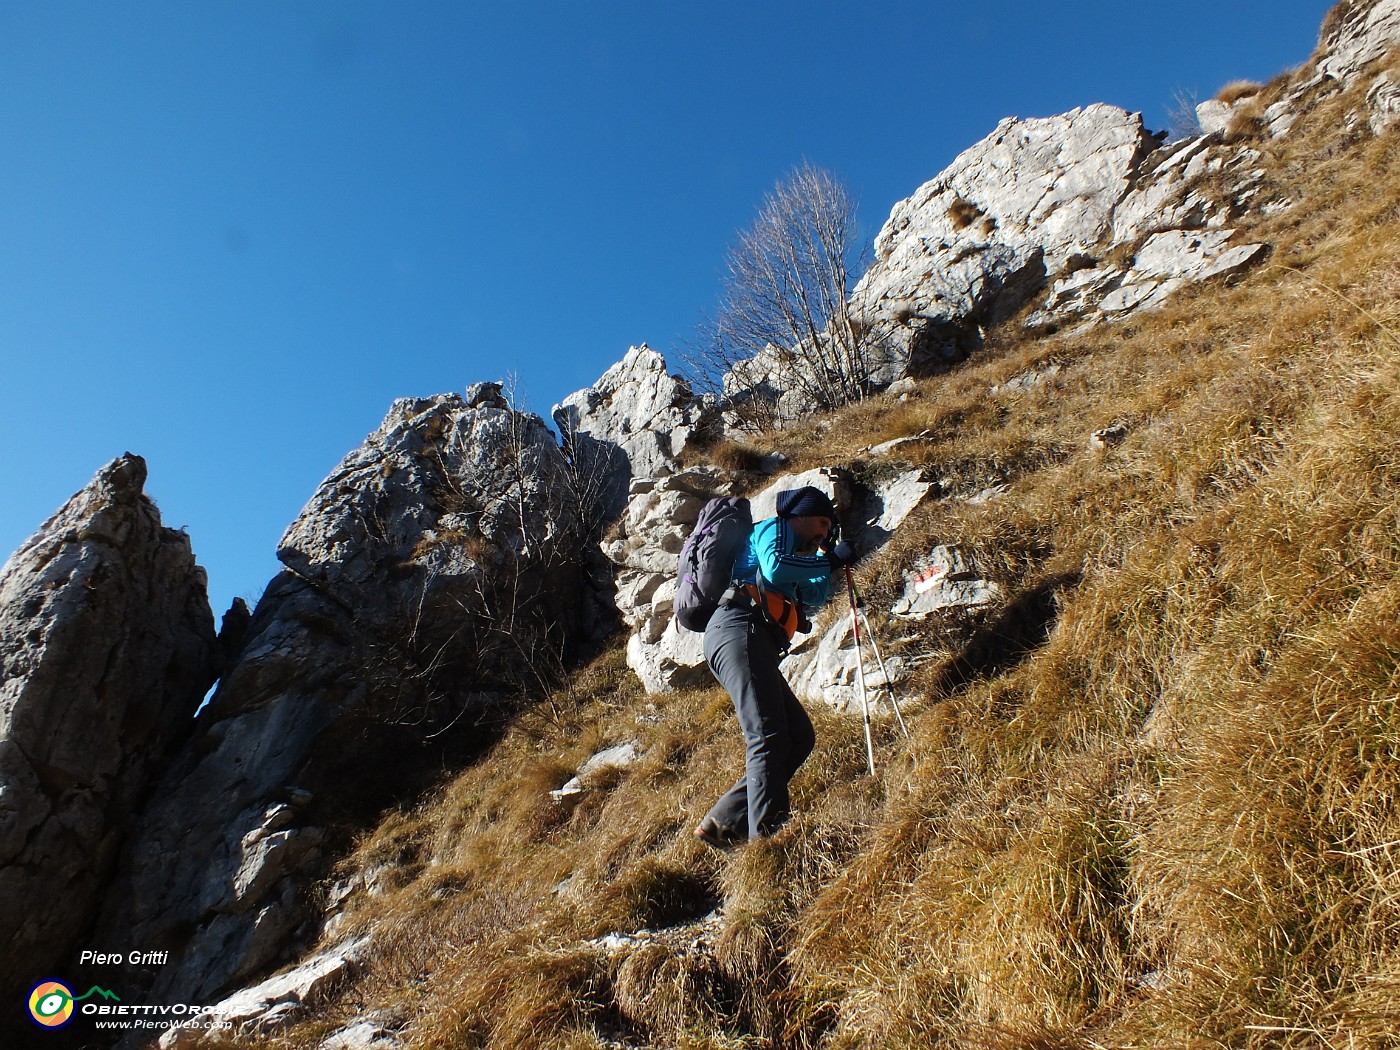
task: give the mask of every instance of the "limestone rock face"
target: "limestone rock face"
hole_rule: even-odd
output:
[[[1324,23],[1313,60],[1293,81],[1285,95],[1265,109],[1262,120],[1270,135],[1275,138],[1288,134],[1310,102],[1320,96],[1348,88],[1371,77],[1367,92],[1370,128],[1377,136],[1393,125],[1400,110],[1388,70],[1382,68],[1373,76],[1376,63],[1385,58],[1400,42],[1400,0],[1348,0],[1336,5]]]
[[[1382,134],[1400,122],[1400,82],[1395,81],[1387,71],[1379,75],[1368,91],[1367,100],[1370,110],[1369,125],[1373,133],[1377,135]]]
[[[583,487],[592,493],[602,521],[614,519],[627,502],[629,482],[634,478],[656,478],[676,471],[680,454],[695,429],[702,426],[712,411],[701,398],[693,395],[687,382],[668,373],[664,357],[644,344],[633,348],[592,386],[569,396],[551,412],[563,436],[565,448]]]
[[[1244,270],[1267,257],[1268,246],[1260,244],[1229,245],[1233,230],[1172,230],[1152,234],[1144,243],[1127,272],[1111,275],[1108,282],[1096,289],[1103,292],[1096,305],[1100,315],[1111,316],[1161,305],[1171,294],[1188,284],[1215,276],[1224,276]],[[1072,300],[1074,293],[1088,287],[1082,278],[1077,285],[1073,282],[1057,284],[1052,304],[1061,305]],[[1091,271],[1094,278],[1103,276]]]
[[[871,386],[881,388],[910,375],[939,371],[979,348],[987,328],[1006,322],[1031,303],[1023,324],[1034,329],[1096,323],[1162,305],[1172,293],[1193,282],[1233,275],[1265,259],[1269,246],[1236,242],[1234,223],[1248,211],[1288,206],[1268,195],[1258,152],[1225,140],[1235,108],[1215,102],[1202,105],[1207,133],[1191,140],[1162,145],[1163,134],[1148,134],[1139,115],[1100,103],[1048,118],[1009,118],[906,200],[896,204],[875,241],[875,261],[851,293],[851,309],[867,341]],[[787,376],[793,348],[769,347],[725,375],[725,396],[735,403],[756,392],[780,422],[800,418],[810,407]],[[1282,135],[1295,117],[1293,100],[1284,99],[1264,114],[1270,132]],[[1376,89],[1377,121],[1388,120],[1389,97],[1382,86]]]
[[[153,992],[201,1003],[283,959],[292,943],[310,932],[304,889],[322,871],[333,834],[326,829],[371,818],[385,802],[413,794],[426,769],[439,768],[447,741],[470,734],[475,714],[568,656],[578,618],[580,540],[565,464],[551,433],[538,417],[515,412],[479,389],[471,404],[455,395],[395,402],[382,426],[331,473],[284,536],[278,556],[288,568],[270,584],[253,617],[241,653],[196,723],[196,735],[171,764],[110,896],[98,931],[111,941],[169,950],[170,963],[145,976]]]
[[[603,544],[603,553],[617,567],[616,606],[630,633],[627,646],[627,661],[649,692],[662,692],[706,681],[701,635],[678,628],[673,619],[677,558],[707,499],[737,492],[733,479],[715,468],[694,468],[655,479],[642,479],[632,482],[632,495],[613,538]]]
[[[373,1018],[359,1021],[331,1035],[319,1045],[318,1050],[397,1050],[402,1044],[397,1032],[377,1019]]]
[[[1345,87],[1349,87],[1371,63],[1383,57],[1400,42],[1400,0],[1374,0],[1369,3],[1354,3],[1340,7],[1339,16],[1331,25],[1325,25],[1319,47],[1322,54],[1317,64],[1318,74],[1338,80]]]
[[[162,527],[159,511],[143,493],[147,465],[129,453],[106,466],[0,568],[0,948],[0,977],[12,988],[64,960],[93,917],[137,808],[168,759],[172,744],[189,733],[193,714],[216,674],[217,646],[204,571],[196,564],[186,534]]]
[[[975,609],[996,603],[1002,598],[1002,590],[995,582],[979,578],[960,551],[946,546],[936,546],[929,554],[924,572],[914,579],[906,578],[904,593],[891,609],[893,615],[904,619],[919,620],[952,609]]]
[[[1011,313],[1046,282],[1047,276],[1062,273],[1109,235],[1115,209],[1127,195],[1143,158],[1156,146],[1138,116],[1107,105],[1095,105],[1050,118],[1003,120],[991,135],[959,156],[947,169],[894,208],[875,241],[876,261],[855,289],[853,300],[866,321],[881,331],[893,357],[892,372],[917,371],[967,354],[977,325],[988,325]]]
[[[244,1038],[268,1037],[305,1016],[335,985],[349,976],[367,942],[360,939],[317,954],[284,973],[240,991],[191,1017],[189,1025],[170,1028],[159,1040],[160,1050],[203,1046],[207,1041],[205,1027],[215,1024],[226,1026],[223,1030]]]
[[[823,631],[799,642],[783,663],[783,669],[796,696],[814,703],[821,703],[840,713],[861,712],[856,656],[856,645],[849,612],[843,597],[838,597],[843,605]],[[906,662],[898,656],[888,657],[882,670],[872,656],[863,639],[864,679],[868,699],[883,699],[885,686],[898,684],[908,673]]]
[[[1336,79],[1344,89],[1370,75],[1368,68],[1400,45],[1400,0],[1376,0],[1372,3],[1358,3],[1344,10],[1330,32],[1324,32],[1320,44],[1322,55],[1317,65],[1319,75]],[[1373,134],[1381,135],[1400,122],[1400,88],[1390,70],[1382,69],[1370,82],[1367,92],[1368,121]]]
[[[1204,135],[1220,134],[1226,131],[1234,115],[1235,109],[1234,105],[1215,99],[1209,99],[1196,106],[1195,110],[1200,130]]]
[[[1259,176],[1249,156],[1224,147],[1217,133],[1162,149],[1142,125],[1141,117],[1101,103],[1051,118],[1003,121],[992,135],[962,154],[949,168],[895,208],[876,241],[877,259],[852,296],[888,356],[883,379],[931,368],[966,355],[980,343],[981,329],[1005,319],[1033,297],[1045,295],[1027,324],[1042,325],[1113,316],[1160,304],[1172,292],[1190,282],[1233,273],[1262,259],[1266,246],[1229,244],[1233,231],[1225,227],[1255,192]],[[1198,194],[1192,187],[1203,175],[1223,172],[1228,194],[1223,200]]]
[[[1257,152],[1229,141],[1231,125],[1252,102],[1247,97],[1232,105],[1213,99],[1197,107],[1202,136],[1166,145],[1145,130],[1140,115],[1099,103],[1047,118],[1009,118],[906,200],[896,204],[875,242],[875,261],[852,293],[851,306],[871,344],[872,386],[887,385],[903,376],[938,370],[980,347],[985,329],[1009,319],[1030,301],[1037,304],[1024,323],[1033,328],[1094,323],[1161,306],[1172,294],[1191,283],[1234,275],[1266,259],[1270,247],[1235,240],[1237,221],[1249,212],[1271,213],[1292,204],[1268,193]],[[1400,94],[1389,71],[1375,68],[1400,42],[1400,0],[1357,0],[1339,6],[1325,27],[1311,76],[1298,78],[1288,94],[1264,108],[1259,123],[1274,137],[1286,135],[1315,93],[1366,81],[1370,128],[1379,135],[1400,122]],[[795,419],[805,409],[777,366],[793,348],[771,347],[730,371],[725,391],[759,391],[773,404],[779,420]]]
[[[414,594],[485,577],[505,566],[546,570],[565,537],[572,539],[578,528],[563,462],[552,435],[538,417],[514,412],[502,402],[487,401],[470,408],[457,395],[396,401],[380,430],[349,455],[323,483],[282,539],[277,557],[304,581],[382,622],[398,613],[385,599],[386,576],[390,591]],[[548,583],[541,578],[528,581],[536,589]]]

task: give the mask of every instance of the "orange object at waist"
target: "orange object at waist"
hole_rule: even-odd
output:
[[[783,630],[788,640],[792,639],[798,626],[799,618],[796,604],[781,594],[773,591],[761,590],[754,584],[743,585],[743,591],[749,596],[755,607],[763,610],[771,621]]]

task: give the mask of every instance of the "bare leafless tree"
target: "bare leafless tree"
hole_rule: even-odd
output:
[[[742,232],[728,251],[723,288],[714,318],[704,323],[693,355],[703,376],[723,378],[724,393],[745,420],[766,426],[782,413],[777,399],[785,392],[797,393],[806,407],[828,408],[858,400],[867,394],[872,365],[870,344],[848,301],[855,272],[861,261],[855,199],[833,173],[804,162],[783,178],[765,198],[753,225]]]
[[[1198,101],[1196,92],[1190,89],[1178,88],[1174,93],[1167,113],[1168,119],[1168,137],[1172,142],[1197,137],[1202,134],[1202,130],[1197,110]]]

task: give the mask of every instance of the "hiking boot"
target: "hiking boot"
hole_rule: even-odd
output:
[[[693,833],[695,837],[710,847],[724,851],[730,850],[747,842],[747,836],[723,828],[707,815],[695,829]]]

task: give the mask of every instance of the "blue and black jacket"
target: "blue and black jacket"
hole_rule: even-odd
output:
[[[734,579],[740,583],[759,583],[758,575],[762,575],[761,588],[782,594],[804,611],[813,612],[825,604],[829,595],[832,563],[825,553],[797,554],[798,543],[789,521],[781,516],[761,520],[753,527],[748,543],[735,562]]]

